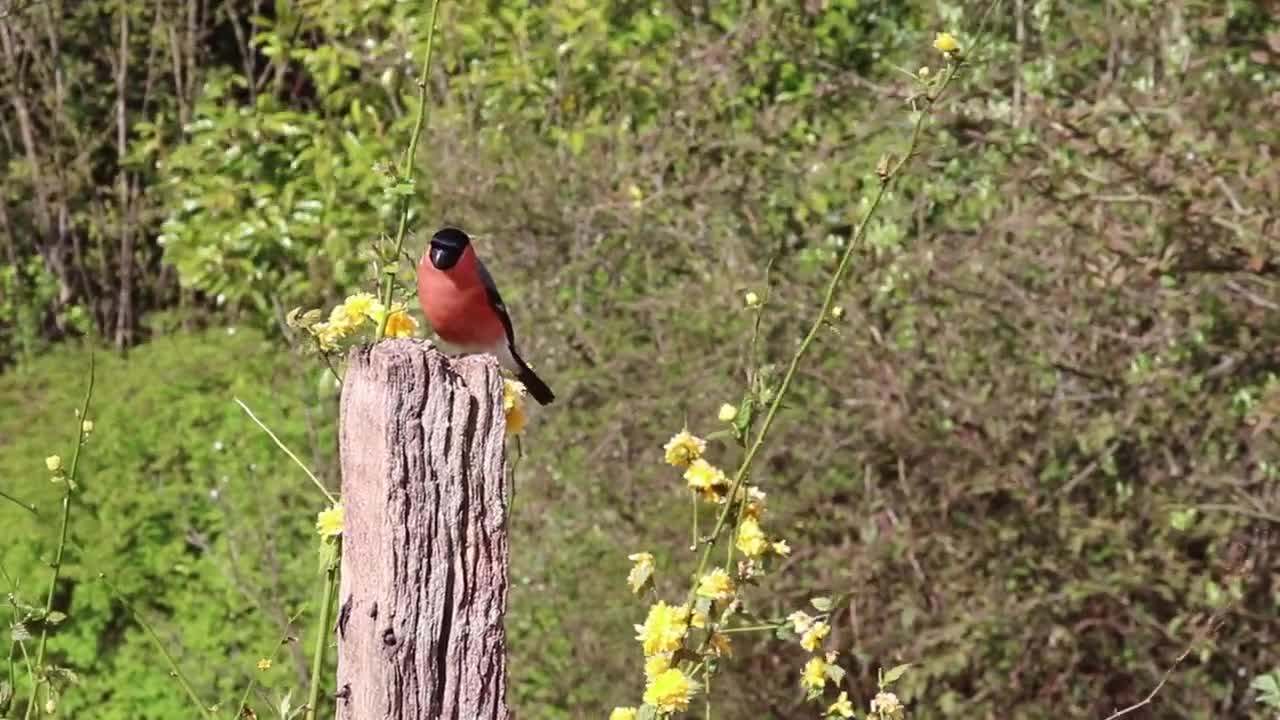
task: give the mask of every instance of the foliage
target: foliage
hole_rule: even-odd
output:
[[[97,576],[102,572],[123,599],[149,619],[205,699],[233,705],[259,658],[270,654],[292,615],[311,599],[316,570],[311,514],[298,509],[315,507],[318,494],[231,401],[233,395],[259,406],[276,396],[300,398],[263,411],[279,434],[298,445],[310,435],[323,445],[333,439],[331,386],[318,369],[304,379],[256,332],[220,330],[158,338],[121,358],[99,357],[93,433],[85,448],[66,561],[54,606],[68,617],[50,638],[49,651],[54,664],[75,670],[80,683],[62,694],[61,714],[130,719],[186,716],[191,708],[144,634]],[[84,354],[70,344],[51,353],[38,364],[0,378],[0,405],[19,410],[0,417],[0,474],[9,479],[3,489],[36,505],[42,517],[6,516],[0,560],[22,599],[35,602],[45,576],[42,559],[51,555],[59,487],[48,482],[42,459],[54,450],[63,450],[81,396]],[[271,677],[261,678],[269,692],[305,680],[306,660],[292,643]],[[251,367],[240,362],[246,357],[262,358]]]

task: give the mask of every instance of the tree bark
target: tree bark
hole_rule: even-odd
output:
[[[505,434],[501,377],[494,359],[483,355],[450,360],[424,341],[392,340],[351,351],[341,399],[340,432],[343,502],[345,513],[338,620],[337,718],[345,720],[507,720],[504,618],[509,557],[506,533]]]

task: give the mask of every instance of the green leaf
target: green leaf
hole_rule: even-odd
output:
[[[733,426],[739,439],[745,440],[750,431],[755,409],[753,398],[748,394],[743,400],[734,419]]]
[[[910,663],[905,663],[894,667],[884,674],[881,683],[882,686],[887,686],[897,681],[908,670],[911,665]]]
[[[811,603],[814,608],[821,612],[827,612],[831,610],[832,606],[832,602],[830,598],[826,597],[816,597],[811,599]]]
[[[1256,701],[1275,709],[1280,710],[1280,669],[1269,674],[1258,676],[1251,683],[1250,687],[1258,691],[1259,695]]]
[[[14,623],[11,628],[11,634],[13,642],[24,642],[29,641],[33,638],[30,632],[23,623]]]
[[[51,611],[46,618],[46,622],[51,625],[56,625],[62,622],[67,618],[66,614],[60,611]]]
[[[847,671],[835,664],[828,664],[825,669],[825,676],[835,684],[838,685],[842,684]]]
[[[639,708],[636,716],[636,720],[657,720],[658,715],[655,707],[648,705],[644,705]]]

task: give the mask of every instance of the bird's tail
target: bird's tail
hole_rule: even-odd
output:
[[[541,405],[548,405],[555,399],[555,395],[549,387],[512,348],[512,355],[518,368],[517,376],[520,382],[524,384],[531,395]]]

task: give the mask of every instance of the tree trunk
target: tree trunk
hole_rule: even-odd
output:
[[[505,434],[501,376],[492,357],[475,356],[449,360],[424,341],[394,339],[351,351],[342,393],[340,434],[343,501],[345,513],[338,622],[337,718],[346,720],[507,720],[504,618],[509,557],[506,533]]]

